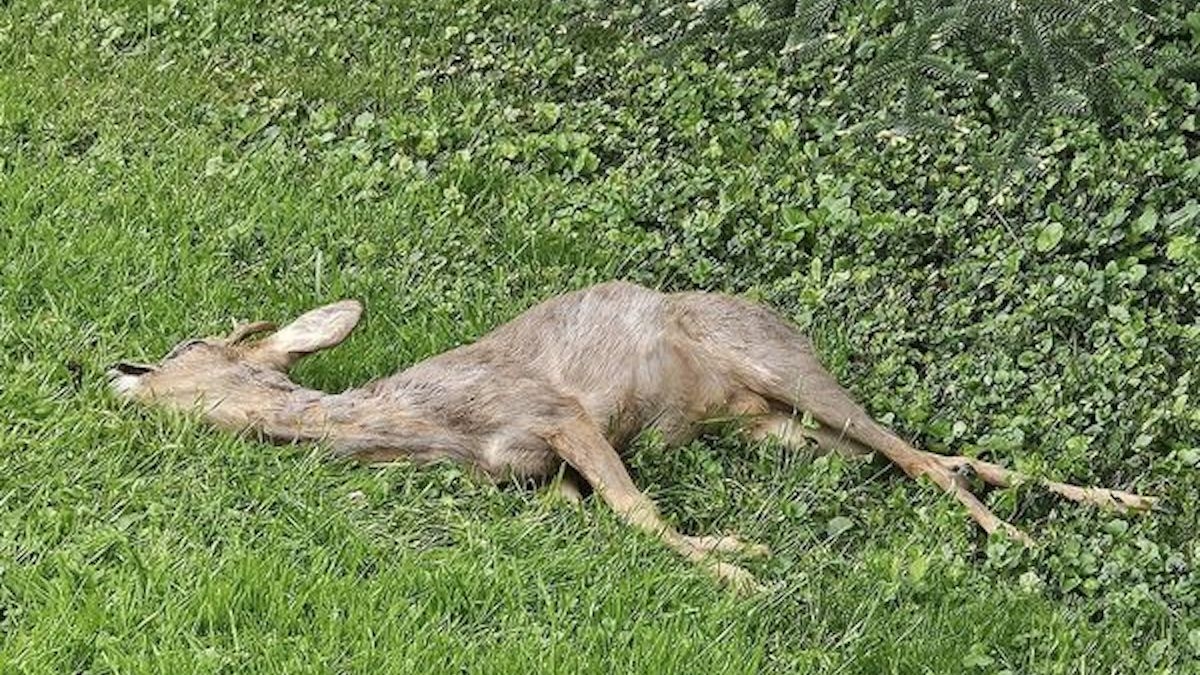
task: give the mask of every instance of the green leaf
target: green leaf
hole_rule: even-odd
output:
[[[782,208],[780,212],[785,224],[790,227],[794,227],[805,221],[806,217],[805,211],[801,208],[793,205],[787,205]]]
[[[930,565],[929,558],[924,555],[917,555],[910,561],[909,568],[909,576],[914,582],[918,582],[924,579],[928,571]]]
[[[986,647],[980,644],[972,645],[970,652],[963,658],[962,663],[964,667],[971,669],[978,669],[982,670],[987,669],[994,665],[994,659],[986,653]]]
[[[1129,528],[1129,524],[1127,521],[1120,519],[1114,519],[1105,524],[1103,528],[1106,532],[1115,536],[1122,535],[1127,532]]]
[[[829,521],[826,528],[827,535],[832,538],[837,536],[853,528],[854,524],[850,518],[843,516],[837,516]]]
[[[364,111],[357,116],[353,122],[353,126],[356,132],[364,133],[375,127],[375,117],[373,113],[369,111]]]
[[[1181,261],[1188,257],[1195,246],[1196,242],[1195,236],[1189,235],[1180,235],[1172,238],[1168,243],[1166,253],[1168,259],[1172,261]]]
[[[1064,228],[1062,224],[1058,222],[1050,222],[1039,232],[1035,244],[1036,251],[1043,253],[1051,251],[1057,247],[1063,236],[1064,232]]]
[[[1200,215],[1200,203],[1196,202],[1189,202],[1177,210],[1172,212],[1165,217],[1164,224],[1169,231],[1175,230],[1188,225]]]
[[[1153,207],[1149,207],[1137,218],[1132,227],[1133,234],[1141,235],[1151,231],[1157,226],[1159,220],[1157,211]]]
[[[1146,659],[1150,664],[1155,665],[1159,663],[1163,658],[1170,646],[1169,640],[1165,639],[1160,639],[1150,644],[1146,651]]]

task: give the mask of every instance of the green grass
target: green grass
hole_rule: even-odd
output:
[[[831,97],[844,90],[852,69],[843,54],[787,74],[722,53],[647,63],[599,29],[559,32],[566,18],[559,3],[190,2],[0,3],[0,672],[1166,672],[1199,672],[1200,642],[1200,471],[1200,302],[1195,85],[1147,79],[1148,115],[1123,138],[1106,139],[1084,122],[1057,125],[1038,166],[998,194],[975,161],[1002,137],[981,112],[959,109],[963,128],[940,149],[843,137]],[[690,533],[732,531],[773,547],[771,560],[749,564],[772,591],[738,599],[591,500],[580,510],[524,488],[483,486],[454,467],[367,469],[322,461],[320,448],[271,447],[212,431],[192,420],[120,405],[104,388],[103,367],[120,358],[156,358],[181,338],[226,331],[232,318],[284,320],[319,303],[351,296],[365,301],[368,317],[348,343],[299,367],[297,380],[336,391],[477,337],[545,296],[614,276],[670,288],[717,288],[761,298],[812,332],[828,364],[873,411],[925,447],[986,455],[1035,473],[1162,494],[1166,511],[1138,519],[1062,504],[1029,488],[992,494],[989,502],[1040,540],[1033,552],[982,537],[954,502],[881,466],[808,459],[720,436],[669,452],[646,438],[631,466],[671,519]]]

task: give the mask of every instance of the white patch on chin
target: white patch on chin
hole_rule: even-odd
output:
[[[122,374],[114,374],[109,383],[110,388],[119,396],[127,398],[131,397],[139,386],[139,377],[134,375]]]

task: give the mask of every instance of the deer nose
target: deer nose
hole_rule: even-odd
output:
[[[110,367],[106,373],[111,379],[121,376],[138,376],[143,375],[155,369],[150,365],[127,362],[118,362]]]

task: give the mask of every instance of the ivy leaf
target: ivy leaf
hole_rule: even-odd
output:
[[[1120,536],[1125,534],[1129,528],[1129,524],[1127,521],[1120,519],[1114,519],[1103,525],[1104,531],[1115,536]]]
[[[1200,448],[1190,448],[1179,451],[1178,454],[1179,459],[1186,465],[1200,467]]]
[[[1172,212],[1165,217],[1164,224],[1168,230],[1177,230],[1189,224],[1200,215],[1200,203],[1194,202],[1189,202],[1177,210]]]
[[[1185,259],[1190,254],[1196,243],[1196,237],[1189,235],[1180,235],[1172,238],[1168,243],[1166,253],[1168,259],[1175,262]]]
[[[836,516],[828,522],[826,530],[829,537],[833,538],[853,528],[854,524],[850,518],[843,516]]]
[[[1042,229],[1038,235],[1035,243],[1035,247],[1038,252],[1045,253],[1050,251],[1056,248],[1062,239],[1064,232],[1064,228],[1062,224],[1058,222],[1050,222]]]
[[[1132,226],[1132,232],[1136,235],[1141,235],[1151,231],[1157,226],[1159,219],[1157,211],[1151,207],[1145,210],[1137,219]]]

